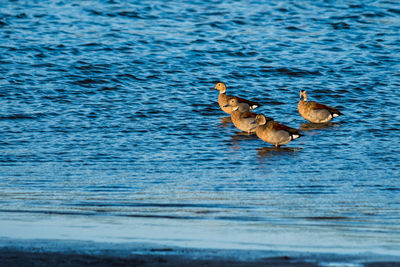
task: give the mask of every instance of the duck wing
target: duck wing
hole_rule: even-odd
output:
[[[258,114],[251,112],[248,112],[244,113],[240,116],[243,118],[256,118],[256,117]]]
[[[247,103],[249,105],[251,109],[254,109],[261,106],[262,105],[257,102],[251,101],[240,97],[236,97],[236,98],[239,102],[240,103]]]
[[[309,104],[312,109],[324,109],[328,110],[331,114],[344,115],[337,109],[332,107],[319,103],[312,101],[311,101],[307,103],[309,103]]]
[[[297,129],[292,128],[285,125],[279,123],[275,121],[273,121],[272,123],[271,121],[273,129],[278,131],[281,130],[289,132],[292,136],[294,134],[298,135],[301,135],[299,130]]]
[[[236,96],[227,95],[228,101],[233,98],[238,100],[239,103],[245,103],[249,105],[250,109],[254,109],[261,106],[262,105],[257,102],[252,101]]]

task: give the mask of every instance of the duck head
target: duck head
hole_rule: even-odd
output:
[[[226,107],[231,107],[234,109],[232,110],[236,110],[238,109],[238,105],[239,103],[237,99],[233,98],[234,99],[230,99],[227,105],[223,106]]]
[[[214,89],[218,90],[219,91],[221,92],[219,93],[225,93],[226,91],[226,84],[222,82],[218,82],[214,87]]]
[[[265,125],[267,122],[272,121],[273,121],[273,119],[265,116],[266,115],[260,114],[259,113],[256,117],[255,121],[251,123],[254,124],[261,125]]]
[[[308,101],[307,100],[307,94],[306,90],[301,90],[300,93],[300,100]]]

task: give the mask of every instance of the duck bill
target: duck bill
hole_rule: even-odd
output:
[[[230,107],[232,106],[228,104],[223,106],[224,107],[227,108],[225,107]]]

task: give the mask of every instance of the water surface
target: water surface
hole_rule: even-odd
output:
[[[400,109],[400,8],[397,1],[267,1],[183,1],[179,3],[160,1],[60,1],[4,1],[0,6],[0,187],[0,236],[4,238],[41,238],[123,242],[130,241],[151,242],[182,246],[205,247],[344,251],[349,249],[395,254],[400,251]],[[264,103],[257,111],[289,126],[303,129],[304,136],[279,150],[253,136],[241,135],[233,125],[222,120],[226,116],[217,105],[217,91],[210,90],[218,80],[228,83],[228,93],[241,96]],[[310,99],[339,108],[344,114],[327,127],[313,128],[297,113],[297,100],[301,89],[307,89]]]

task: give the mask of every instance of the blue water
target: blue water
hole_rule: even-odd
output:
[[[289,1],[144,1],[0,1],[0,238],[64,239],[123,242],[128,241],[153,242],[180,246],[273,249],[346,251],[350,250],[397,254],[400,250],[400,7],[398,1]],[[259,101],[263,106],[255,110],[289,126],[302,129],[304,136],[277,150],[254,136],[241,135],[217,105],[217,91],[210,90],[219,79],[228,85],[228,93]],[[344,115],[335,119],[328,128],[311,128],[297,112],[297,103],[301,89],[307,89],[310,99],[338,108]]]

